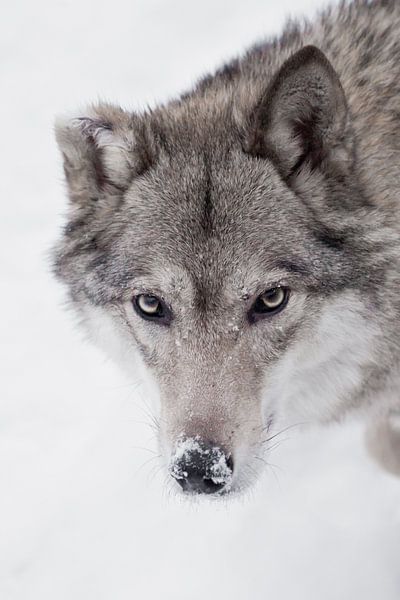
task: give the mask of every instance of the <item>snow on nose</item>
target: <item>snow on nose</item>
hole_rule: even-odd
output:
[[[222,448],[215,444],[203,441],[200,436],[183,438],[179,441],[173,454],[169,466],[169,473],[180,485],[184,492],[191,494],[214,494],[224,491],[228,491],[231,485],[233,473],[233,461],[231,455],[226,453]]]

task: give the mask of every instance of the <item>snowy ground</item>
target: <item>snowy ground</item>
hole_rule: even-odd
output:
[[[0,148],[2,213],[0,238],[2,273],[2,394],[0,402],[0,600],[196,600],[201,598],[245,600],[398,600],[400,596],[400,483],[370,463],[361,444],[362,429],[356,424],[300,435],[295,433],[274,452],[275,474],[267,474],[249,498],[227,504],[188,504],[166,494],[165,479],[152,458],[156,447],[140,386],[131,385],[95,349],[86,345],[69,314],[62,309],[63,293],[48,275],[45,254],[55,237],[64,207],[60,162],[51,133],[54,114],[100,97],[120,102],[127,107],[139,107],[170,96],[189,85],[193,79],[264,34],[279,30],[285,13],[311,12],[322,2],[285,0],[212,0],[116,0],[112,2],[65,0],[18,0],[3,6],[0,20],[2,136]]]

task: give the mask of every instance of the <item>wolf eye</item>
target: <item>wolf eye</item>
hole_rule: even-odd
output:
[[[281,311],[287,304],[289,296],[289,288],[279,286],[266,291],[258,297],[249,312],[249,318],[250,322],[255,322],[261,318],[271,316]]]
[[[171,320],[171,313],[164,301],[156,296],[148,294],[139,294],[133,298],[133,306],[136,312],[144,319],[157,321],[168,325]]]

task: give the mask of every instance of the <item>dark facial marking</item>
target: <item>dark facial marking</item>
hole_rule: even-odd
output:
[[[207,156],[204,157],[205,173],[205,182],[203,212],[203,219],[202,223],[204,231],[207,235],[212,229],[212,211],[213,207],[212,202],[211,185],[212,187],[209,160]]]
[[[310,271],[305,265],[298,262],[295,262],[289,259],[281,259],[276,264],[276,268],[284,270],[291,274],[293,273],[306,276],[310,275]]]
[[[320,225],[318,229],[314,230],[314,234],[317,240],[332,250],[339,251],[343,250],[347,240],[345,234],[337,232],[334,232],[328,228]]]

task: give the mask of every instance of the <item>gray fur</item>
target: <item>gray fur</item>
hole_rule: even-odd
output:
[[[71,211],[54,259],[55,274],[68,285],[71,299],[91,331],[133,371],[134,361],[142,361],[156,385],[162,415],[161,444],[167,461],[178,439],[189,436],[215,441],[235,457],[234,491],[245,486],[256,468],[253,460],[263,449],[266,433],[279,418],[325,421],[338,418],[355,408],[369,408],[373,417],[400,406],[398,398],[400,346],[399,244],[400,160],[400,3],[394,0],[357,0],[326,11],[312,24],[289,24],[280,38],[263,42],[197,84],[194,89],[172,102],[137,116],[104,103],[73,118],[58,120],[55,133],[63,155]],[[292,288],[288,307],[275,316],[250,326],[246,316],[252,302],[263,291],[280,284]],[[159,295],[170,305],[174,318],[169,327],[143,321],[132,311],[132,295],[145,292]]]

